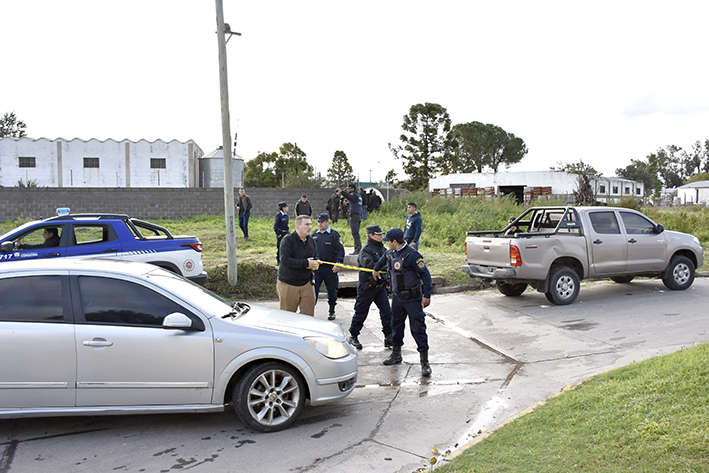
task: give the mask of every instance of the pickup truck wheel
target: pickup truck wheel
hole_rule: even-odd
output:
[[[634,276],[618,276],[616,277],[611,277],[610,279],[615,282],[621,284],[626,284],[631,282],[634,278]]]
[[[684,256],[675,256],[671,259],[667,274],[667,275],[663,280],[664,285],[669,289],[674,290],[684,290],[692,285],[695,275],[695,269],[694,265],[690,259]]]
[[[499,291],[506,296],[515,297],[521,295],[525,291],[527,287],[527,283],[520,283],[514,284],[497,281],[496,284]]]
[[[548,300],[555,305],[567,305],[573,303],[579,294],[580,282],[578,274],[572,269],[566,266],[556,266],[551,272],[549,282],[549,290],[545,294]]]

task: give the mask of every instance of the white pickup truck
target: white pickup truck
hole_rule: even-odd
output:
[[[531,207],[500,231],[468,231],[466,241],[466,263],[462,269],[473,278],[481,278],[495,281],[500,292],[508,296],[520,296],[529,285],[545,295],[550,302],[557,305],[573,304],[579,293],[580,280],[587,278],[609,278],[618,283],[628,283],[636,276],[661,277],[665,286],[672,290],[684,290],[692,285],[696,269],[704,264],[703,250],[697,237],[684,233],[665,230],[663,225],[655,223],[641,213],[631,209],[606,207],[569,207]]]

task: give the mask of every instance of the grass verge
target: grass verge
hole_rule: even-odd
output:
[[[484,440],[461,453],[451,463],[436,469],[439,473],[500,472],[540,473],[577,472],[708,472],[709,466],[709,344],[703,344],[597,375],[573,390],[556,397],[528,414],[500,428]]]

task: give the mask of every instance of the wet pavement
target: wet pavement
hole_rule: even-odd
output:
[[[307,406],[299,420],[286,431],[270,434],[255,433],[238,421],[233,412],[212,414],[0,420],[0,473],[72,471],[170,472],[174,471],[355,472],[369,471],[407,473],[429,470],[431,457],[440,465],[471,441],[530,406],[595,373],[709,340],[709,318],[705,316],[709,279],[700,277],[688,291],[668,291],[658,280],[640,280],[626,285],[607,282],[583,283],[578,301],[570,306],[550,306],[543,294],[530,291],[519,297],[505,297],[495,291],[435,295],[426,311],[433,375],[429,378],[422,377],[414,341],[407,332],[403,350],[404,364],[388,367],[381,364],[391,351],[384,349],[378,311],[373,307],[359,340],[365,345],[359,356],[360,372],[357,389],[342,402],[318,407]],[[335,322],[347,330],[353,311],[354,299],[340,299]],[[327,318],[327,302],[321,300],[316,309],[316,318]],[[277,308],[277,301],[260,304]]]

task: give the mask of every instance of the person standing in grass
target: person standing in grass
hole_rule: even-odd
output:
[[[422,219],[420,214],[417,210],[417,205],[413,202],[409,202],[407,205],[407,209],[408,215],[407,215],[404,233],[404,240],[415,249],[419,250],[419,242],[422,231]]]
[[[279,213],[275,215],[274,229],[277,239],[276,245],[277,247],[277,264],[280,264],[280,245],[282,240],[289,232],[289,223],[288,206],[286,202],[281,202],[278,204],[279,208]]]
[[[252,203],[250,198],[245,192],[245,188],[239,188],[239,196],[236,202],[236,206],[238,214],[239,226],[242,231],[244,235],[244,239],[248,241],[249,239],[248,224],[250,216],[250,211],[252,208]]]

